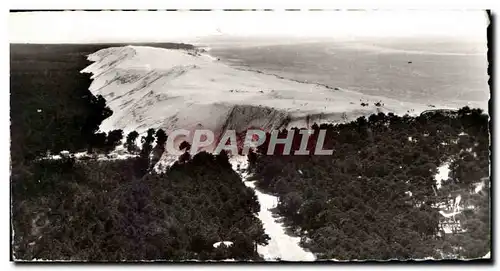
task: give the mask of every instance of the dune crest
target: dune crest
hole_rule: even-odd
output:
[[[424,105],[404,103],[394,100],[360,94],[352,91],[290,80],[261,72],[237,69],[227,65],[206,54],[191,50],[178,50],[139,46],[127,46],[102,49],[88,56],[93,63],[81,72],[91,73],[93,81],[89,89],[95,95],[103,95],[114,114],[102,123],[100,129],[104,131],[123,129],[125,133],[136,130],[141,134],[150,128],[158,129],[163,127],[167,132],[176,129],[209,129],[220,135],[227,129],[242,131],[250,127],[259,127],[266,130],[296,126],[306,127],[315,122],[338,122],[351,120],[361,116],[379,112],[406,113],[409,108],[414,109],[413,113],[418,113],[426,109]],[[374,105],[382,99],[383,105]],[[361,106],[362,101],[368,105]]]

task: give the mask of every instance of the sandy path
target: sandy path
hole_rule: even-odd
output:
[[[255,181],[246,181],[249,177],[245,169],[247,168],[246,157],[231,161],[236,172],[239,173],[246,186],[252,188],[255,192],[261,206],[260,212],[257,214],[258,218],[262,221],[265,232],[270,236],[269,244],[266,246],[258,246],[257,251],[267,261],[271,261],[279,259],[285,261],[314,261],[315,257],[313,253],[306,251],[299,245],[300,237],[293,237],[287,234],[286,233],[283,224],[277,221],[277,217],[275,218],[270,210],[276,207],[279,199],[275,196],[263,193],[255,188]]]

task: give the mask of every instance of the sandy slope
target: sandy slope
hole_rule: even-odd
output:
[[[281,127],[285,125],[305,125],[314,121],[344,121],[377,112],[377,110],[404,113],[409,109],[414,109],[415,113],[426,109],[426,105],[412,104],[362,94],[329,86],[294,81],[255,71],[238,70],[216,60],[209,56],[189,51],[137,46],[106,48],[88,56],[88,60],[95,62],[81,72],[92,73],[93,80],[90,89],[93,94],[100,94],[105,97],[114,114],[103,122],[100,130],[123,129],[127,132],[133,130],[144,131],[150,128],[164,128],[168,130],[179,128],[195,129],[203,127],[217,132],[225,128],[245,129],[249,126],[260,126],[266,129]],[[374,102],[383,101],[384,107],[375,107]],[[364,100],[371,105],[363,107],[359,104]]]

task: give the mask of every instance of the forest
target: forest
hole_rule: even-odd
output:
[[[102,121],[113,114],[102,97],[93,95],[87,90],[91,79],[79,72],[89,64],[84,56],[110,45],[11,45],[11,217],[13,259],[30,260],[34,259],[90,261],[187,260],[262,260],[256,250],[256,245],[265,245],[270,239],[255,215],[261,208],[253,190],[245,186],[238,174],[233,171],[226,153],[215,155],[204,152],[192,156],[187,152],[163,174],[151,170],[165,150],[164,145],[168,135],[162,130],[149,129],[144,136],[134,132],[124,135],[121,129],[104,133],[98,130]],[[434,110],[415,116],[378,113],[342,124],[315,124],[308,146],[313,147],[320,129],[328,130],[323,148],[335,150],[332,156],[282,156],[283,146],[278,145],[273,156],[265,155],[267,142],[248,156],[250,170],[260,190],[280,197],[276,212],[283,217],[290,232],[301,237],[301,245],[316,254],[319,259],[387,259],[481,257],[491,250],[490,181],[490,119],[482,110],[465,107],[458,110]],[[71,155],[60,159],[40,159],[48,153],[56,154],[64,150],[69,152],[108,153],[123,143],[127,152],[136,156],[123,160],[74,159]],[[464,231],[445,232],[439,204],[450,202],[459,195],[463,206],[470,206],[455,216]],[[438,167],[449,163],[450,176],[438,187],[434,178]],[[214,242],[231,241],[233,245],[214,248]],[[292,152],[298,149],[301,139],[296,132]],[[480,180],[486,185],[477,193],[473,190]],[[189,45],[166,44],[175,48],[184,48]],[[180,147],[187,150],[189,143]],[[141,137],[140,147],[135,143]]]
[[[86,55],[111,45],[11,45],[11,195],[13,258],[19,261],[30,259],[92,261],[186,260],[259,259],[255,245],[267,243],[268,237],[264,232],[261,222],[253,215],[261,209],[254,192],[243,184],[240,178],[232,169],[224,152],[216,156],[202,152],[192,157],[186,155],[165,174],[156,174],[150,170],[163,151],[167,135],[161,130],[150,129],[142,139],[141,147],[134,144],[139,135],[136,131],[124,136],[121,130],[98,132],[99,124],[113,113],[101,96],[93,96],[88,89],[90,82],[89,75],[80,74],[81,70],[89,64]],[[126,150],[137,157],[124,160],[77,159],[68,156],[58,160],[42,159],[48,153],[70,152],[108,153],[120,144],[123,139]],[[168,48],[192,48],[189,44],[162,44]],[[234,245],[214,247],[214,242],[229,241]]]
[[[309,146],[315,146],[315,137],[320,129],[327,129],[325,149],[335,149],[332,156],[318,156],[280,155],[283,145],[271,156],[262,154],[267,152],[265,144],[249,156],[251,170],[259,188],[280,197],[277,212],[284,217],[291,233],[301,236],[301,244],[323,259],[351,260],[356,259],[406,259],[432,257],[436,259],[457,258],[476,258],[484,256],[491,248],[489,180],[490,150],[489,127],[489,117],[480,110],[465,107],[457,111],[428,111],[416,117],[380,113],[371,115],[367,118],[361,117],[351,123],[313,125],[315,133],[309,140]],[[455,199],[459,194],[462,199],[461,205],[475,207],[463,211],[455,217],[465,231],[445,233],[440,223],[442,219],[437,205]],[[442,163],[450,163],[450,175],[438,189],[434,176]],[[476,182],[485,181],[485,185],[479,193],[473,193]],[[300,134],[294,138],[293,150],[298,150],[301,138]],[[281,136],[285,137],[287,132],[283,129]]]
[[[89,75],[79,73],[91,63],[86,59],[87,55],[104,48],[112,46],[120,46],[124,44],[81,44],[77,45],[61,44],[10,44],[10,68],[11,148],[12,163],[16,163],[42,155],[49,151],[56,153],[63,150],[74,151],[85,150],[97,131],[101,122],[113,113],[106,105],[106,101],[100,96],[95,96],[88,90],[91,80]],[[172,43],[156,43],[156,47],[180,49],[193,49],[193,45]]]
[[[12,197],[13,201],[14,250],[16,259],[32,259],[110,261],[169,260],[260,260],[256,250],[257,244],[266,245],[269,238],[264,232],[261,222],[254,214],[260,210],[260,206],[252,189],[246,187],[232,168],[224,152],[216,156],[203,152],[182,163],[175,163],[166,174],[141,174],[140,158],[123,160],[101,161],[92,160],[76,161],[72,157],[58,160],[41,160],[25,166],[21,172],[13,173],[12,181],[13,185]],[[231,241],[233,246],[214,248],[214,244],[221,241]]]

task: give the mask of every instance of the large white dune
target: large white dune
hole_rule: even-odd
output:
[[[92,73],[93,81],[89,90],[95,95],[100,94],[106,99],[110,108],[114,111],[113,115],[102,123],[101,130],[122,129],[126,132],[134,130],[142,133],[149,128],[162,128],[169,130],[180,128],[190,129],[199,128],[210,129],[216,132],[230,128],[243,130],[251,126],[268,129],[294,125],[306,125],[314,122],[343,121],[379,111],[404,113],[411,108],[418,112],[425,110],[425,106],[365,95],[359,93],[311,83],[303,83],[259,72],[240,70],[227,65],[209,56],[190,51],[137,46],[107,48],[89,55],[88,59],[94,63],[81,72]],[[373,104],[381,99],[384,104],[381,108]],[[361,101],[368,102],[369,106],[360,106]]]

